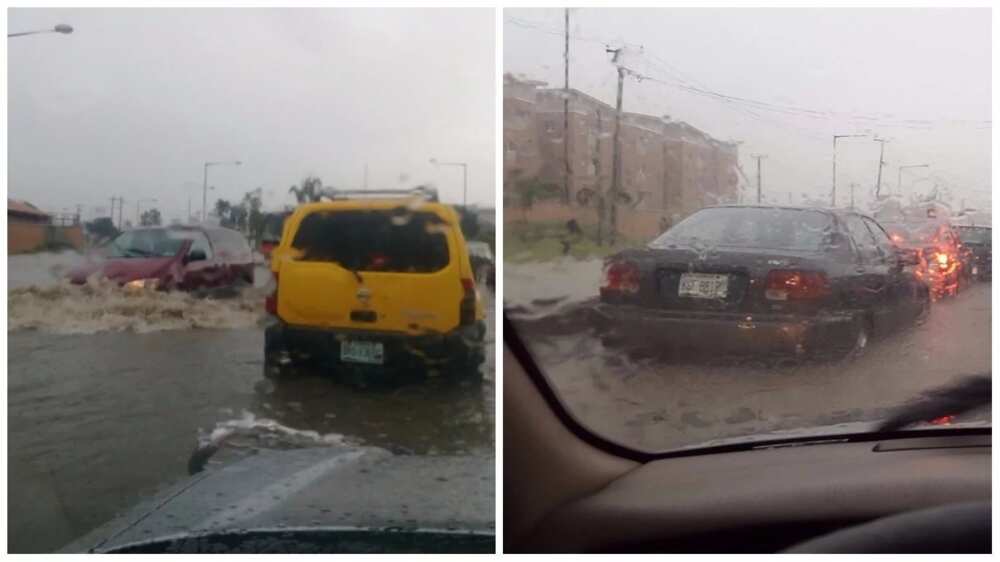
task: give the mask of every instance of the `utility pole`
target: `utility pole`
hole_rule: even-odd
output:
[[[114,223],[115,203],[117,199],[116,197],[112,196],[111,199],[110,216],[112,223],[113,225]]]
[[[848,138],[863,137],[867,135],[855,134],[848,135],[833,135],[833,147],[832,172],[831,208],[836,208],[836,182],[837,178],[836,169],[836,158],[837,154],[836,152],[838,139],[843,138]]]
[[[766,155],[760,154],[751,154],[751,157],[755,159],[757,164],[757,205],[761,204],[762,200],[762,193],[761,170],[761,160],[767,157]]]
[[[563,203],[568,206],[570,202],[570,186],[571,166],[569,158],[569,119],[568,115],[569,99],[569,8],[564,8],[564,25],[565,29],[564,40],[564,90],[563,94],[564,116],[563,146],[564,152],[564,170],[563,193]]]
[[[118,200],[119,204],[118,209],[119,216],[118,217],[118,229],[121,230],[123,226],[122,217],[122,212],[124,201],[125,201],[123,197],[119,196]]]
[[[612,182],[610,193],[610,208],[609,237],[612,247],[616,243],[617,233],[617,201],[620,188],[621,162],[621,156],[620,133],[624,78],[626,70],[620,61],[623,48],[605,50],[614,54],[612,62],[616,64],[618,76],[615,125],[613,136]]]
[[[884,157],[884,146],[886,139],[875,138],[874,141],[881,143],[879,164],[878,168],[876,186],[876,200],[878,200],[880,196],[881,179],[882,175],[882,169],[885,164]]]

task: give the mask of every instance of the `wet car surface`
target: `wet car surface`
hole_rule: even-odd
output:
[[[11,552],[43,552],[56,550],[153,494],[186,478],[192,451],[218,428],[233,433],[207,464],[208,472],[263,451],[312,448],[371,446],[402,456],[468,456],[492,460],[494,445],[493,327],[490,321],[483,383],[460,385],[431,381],[364,390],[317,371],[306,371],[278,386],[263,377],[262,291],[260,285],[238,298],[208,302],[184,295],[158,294],[127,298],[111,292],[92,295],[89,309],[80,303],[79,288],[14,289],[8,345],[9,481],[20,483],[9,490]],[[45,322],[31,313],[44,302],[42,316],[76,316],[75,321]],[[492,318],[492,299],[486,297],[486,309]],[[58,333],[61,324],[70,324],[68,333]]]

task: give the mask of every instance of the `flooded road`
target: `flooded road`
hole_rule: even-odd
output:
[[[494,398],[492,297],[486,292],[483,302],[490,314],[483,384],[462,386],[433,380],[384,389],[361,390],[320,373],[309,373],[276,386],[262,377],[263,332],[254,316],[241,323],[222,323],[218,329],[192,328],[182,323],[165,328],[162,323],[176,321],[176,314],[143,324],[148,330],[138,329],[133,321],[112,322],[101,315],[90,320],[103,329],[85,329],[88,310],[81,304],[72,330],[59,330],[60,323],[49,318],[34,328],[8,331],[8,432],[9,548],[11,552],[50,552],[103,523],[139,501],[187,476],[189,458],[199,441],[220,428],[234,433],[208,465],[231,462],[262,449],[322,446],[333,443],[380,446],[402,455],[468,454],[494,456]],[[241,311],[241,299],[232,300],[221,312]],[[59,314],[59,307],[52,307],[46,315]],[[146,310],[138,307],[123,317]]]
[[[846,362],[810,363],[777,367],[764,365],[749,358],[737,363],[721,364],[708,361],[667,361],[645,357],[614,347],[606,348],[578,314],[594,298],[596,283],[581,272],[601,270],[593,263],[509,267],[505,272],[505,306],[536,313],[530,323],[518,324],[536,359],[572,412],[596,432],[639,448],[657,451],[699,444],[711,440],[857,421],[871,421],[883,418],[888,411],[927,390],[948,383],[961,376],[991,371],[991,283],[977,283],[955,297],[936,302],[926,323],[871,343],[862,357]],[[533,285],[511,284],[511,276],[536,280],[536,286],[552,286],[548,279],[559,279],[566,299],[554,302],[553,295],[542,295],[542,302],[531,303]],[[581,273],[567,276],[566,271]]]

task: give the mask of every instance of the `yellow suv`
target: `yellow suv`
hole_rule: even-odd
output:
[[[479,380],[484,356],[485,316],[458,215],[452,207],[438,202],[435,192],[420,188],[415,191],[327,192],[328,200],[301,205],[285,220],[280,243],[273,251],[270,263],[275,282],[274,291],[265,302],[272,319],[265,333],[265,375],[271,378],[283,376],[286,367],[310,358],[368,379],[391,379],[409,372]]]

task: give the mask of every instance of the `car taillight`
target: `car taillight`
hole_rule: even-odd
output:
[[[277,315],[277,305],[278,283],[278,272],[273,272],[274,282],[274,289],[265,299],[265,309],[268,314]]]
[[[941,252],[936,255],[936,261],[938,265],[941,269],[945,269],[948,267],[949,259],[948,254]]]
[[[797,300],[821,298],[830,294],[830,287],[826,276],[823,272],[792,270],[771,270],[767,276],[765,284],[765,297],[770,300]]]
[[[460,303],[460,316],[459,320],[461,325],[465,326],[474,324],[476,320],[476,289],[474,280],[470,278],[462,278],[461,283],[463,290],[463,297]]]
[[[617,261],[606,265],[604,269],[604,281],[601,287],[602,291],[608,291],[633,294],[639,292],[639,287],[640,273],[638,265],[630,261]]]

